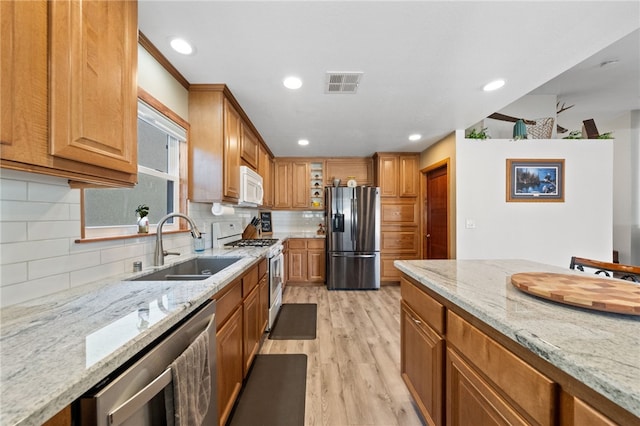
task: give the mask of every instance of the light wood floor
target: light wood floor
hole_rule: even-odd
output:
[[[417,411],[400,374],[400,286],[384,286],[378,291],[329,291],[323,286],[286,286],[283,303],[318,303],[317,338],[313,340],[264,340],[259,353],[265,354],[282,353],[303,353],[308,355],[307,374],[305,425],[349,426],[356,425],[402,426],[415,425],[424,425]]]

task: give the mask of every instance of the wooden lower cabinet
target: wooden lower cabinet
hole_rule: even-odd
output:
[[[42,424],[42,426],[70,426],[73,424],[72,419],[72,415],[71,404],[63,409],[54,416]]]
[[[524,425],[528,422],[541,425],[553,425],[556,417],[556,407],[557,387],[555,383],[491,338],[450,310],[447,310],[447,367],[452,363],[451,359],[458,353],[467,361],[468,371],[467,378],[472,377],[472,373],[484,378],[484,383],[472,380],[467,382],[476,385],[491,407],[503,407],[499,412],[505,415],[506,424],[519,424],[516,418],[521,418]],[[464,408],[456,406],[453,386],[458,382],[447,370],[447,396],[451,406],[446,415],[454,417],[448,420],[456,420],[454,414]],[[504,399],[497,399],[493,395],[504,395]],[[466,406],[465,398],[458,401]],[[466,424],[452,422],[448,424]],[[515,413],[513,418],[509,413]],[[490,424],[504,424],[502,423],[486,423]],[[459,361],[453,365],[460,365]],[[537,395],[533,399],[530,395]]]
[[[257,286],[252,289],[251,293],[247,295],[243,303],[244,351],[244,364],[243,377],[246,377],[253,361],[258,351],[260,343],[262,331],[260,330],[259,295],[259,288]]]
[[[288,247],[286,260],[287,278],[288,282],[303,283],[324,283],[326,278],[326,263],[325,240],[321,238],[292,238],[287,240],[287,247]]]
[[[401,371],[402,377],[423,416],[429,425],[443,425],[443,390],[444,378],[443,373],[444,351],[444,339],[428,326],[426,322],[410,309],[406,303],[402,302],[401,307],[401,345],[403,349],[401,359]]]
[[[498,333],[469,315],[402,273],[401,283],[401,374],[419,410],[429,425],[465,426],[470,425],[542,425],[583,426],[640,425],[640,420],[610,401],[604,400],[594,391],[575,379],[569,378],[546,365],[533,354],[518,352],[521,348],[513,346]],[[582,395],[588,396],[588,402],[582,399]]]
[[[263,259],[214,296],[216,303],[216,348],[218,405],[220,426],[225,424],[229,416],[242,387],[244,380],[259,349],[263,333],[266,327],[268,308],[267,260]]]
[[[269,298],[269,294],[268,277],[266,275],[262,277],[258,287],[259,297],[258,295],[259,305],[259,314],[260,334],[264,333],[267,327],[268,320]]]
[[[228,320],[216,333],[216,352],[217,384],[219,419],[219,425],[224,426],[232,410],[235,401],[241,389],[243,381],[243,344],[242,309],[239,305]]]
[[[528,425],[527,421],[515,411],[503,397],[477,372],[452,349],[448,349],[446,361],[447,393],[447,425],[460,425],[460,426],[473,424],[482,425]]]

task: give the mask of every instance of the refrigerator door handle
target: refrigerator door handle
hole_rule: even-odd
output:
[[[354,245],[354,247],[357,251],[359,247],[356,247],[357,227],[357,201],[354,197],[351,200],[351,239]]]
[[[334,257],[343,257],[362,258],[375,258],[377,254],[346,254],[332,253],[331,256]]]

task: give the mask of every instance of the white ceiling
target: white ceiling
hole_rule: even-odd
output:
[[[190,83],[226,83],[276,156],[367,156],[377,151],[420,151],[455,129],[465,129],[527,94],[557,94],[560,101],[577,106],[561,114],[587,114],[586,118],[601,117],[583,109],[596,108],[609,115],[640,108],[639,88],[640,2],[634,1],[277,1],[139,1],[139,28]],[[357,94],[324,94],[325,73],[353,71],[364,72]],[[196,54],[187,57],[174,52],[168,46],[170,36],[181,36],[195,44]],[[294,74],[303,79],[303,87],[294,92],[282,86],[283,77]],[[503,89],[485,94],[481,86],[498,77],[507,80]],[[410,133],[419,133],[424,136],[418,143],[407,140]],[[601,62],[614,59],[620,62],[609,67],[600,67]],[[296,144],[301,137],[311,141],[305,148]]]

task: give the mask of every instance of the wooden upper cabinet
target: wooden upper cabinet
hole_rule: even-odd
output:
[[[419,194],[419,156],[416,154],[410,154],[408,155],[400,155],[399,158],[399,196],[402,197],[417,197]]]
[[[399,168],[397,155],[380,154],[377,155],[376,176],[376,183],[380,188],[380,193],[381,197],[398,197],[398,177]]]
[[[47,49],[48,37],[48,23],[47,0],[22,2],[12,1],[0,1],[1,31],[2,36],[0,40],[1,54],[1,131],[0,135],[2,147],[0,151],[2,158],[28,164],[36,163],[40,157],[46,158],[48,147],[48,77],[47,73],[48,61]]]
[[[309,163],[306,161],[294,161],[292,164],[292,180],[291,184],[292,192],[292,208],[310,208],[309,181]]]
[[[373,162],[371,158],[332,158],[325,161],[325,185],[332,186],[334,177],[341,179],[341,185],[345,186],[350,176],[354,177],[358,185],[373,185],[374,179],[373,166]]]
[[[224,145],[224,185],[223,198],[227,200],[236,201],[239,199],[240,191],[240,156],[241,120],[240,116],[228,99],[225,99],[224,106],[224,120],[225,124]]]
[[[190,131],[189,140],[189,200],[197,202],[226,202],[234,204],[238,202],[240,191],[240,165],[244,163],[257,170],[258,164],[258,147],[262,140],[254,130],[248,118],[225,84],[195,84],[190,85],[188,98]],[[255,153],[251,154],[253,165],[248,162],[246,151],[248,146],[255,144]]]
[[[381,197],[417,197],[419,190],[419,154],[378,153],[373,157],[376,164],[376,175],[375,184],[380,187]]]
[[[241,149],[240,151],[242,160],[251,168],[257,171],[258,169],[259,145],[260,145],[258,139],[253,132],[247,125],[243,123],[242,126],[242,130]]]
[[[21,1],[1,2],[2,22],[2,131],[2,167],[63,177],[77,181],[112,186],[133,186],[137,179],[137,3],[128,1],[61,1]]]
[[[51,155],[97,165],[110,169],[131,173],[137,172],[137,148],[135,143],[137,134],[137,3],[129,1],[55,1],[49,3],[51,28],[50,35],[50,110],[51,116],[50,145]]]
[[[274,178],[274,208],[287,209],[309,209],[311,203],[310,199],[309,180],[310,169],[309,162],[305,160],[276,159],[275,163]]]
[[[263,188],[264,192],[263,201],[263,207],[273,207],[273,160],[270,154],[264,146],[260,143],[259,147],[258,162],[258,172],[263,179]]]
[[[287,161],[276,160],[274,164],[275,167],[274,172],[274,199],[273,208],[291,208],[292,201],[291,178],[292,166],[291,162]]]

